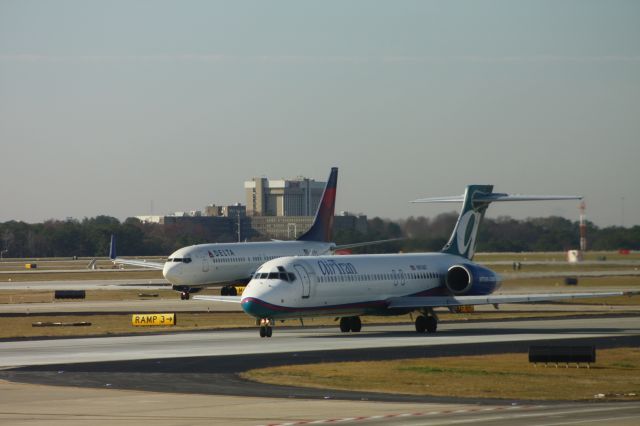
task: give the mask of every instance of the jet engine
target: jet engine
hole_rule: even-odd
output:
[[[458,264],[450,267],[447,272],[445,282],[446,288],[454,295],[487,295],[492,293],[500,286],[501,282],[499,275],[484,267],[474,264]]]

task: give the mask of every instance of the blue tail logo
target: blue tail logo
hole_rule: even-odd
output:
[[[488,203],[476,203],[474,199],[478,196],[491,194],[493,189],[493,185],[471,185],[466,188],[462,209],[457,222],[449,240],[442,250],[443,252],[460,256],[472,259],[475,252],[477,232],[480,224],[488,206]]]

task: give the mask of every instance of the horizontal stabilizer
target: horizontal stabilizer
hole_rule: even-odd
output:
[[[444,296],[426,297],[404,297],[390,298],[388,301],[388,308],[413,308],[442,307],[472,305],[490,305],[510,303],[526,303],[550,301],[605,297],[626,296],[639,295],[640,291],[619,291],[615,292],[573,293],[559,293],[508,295],[468,296],[452,296],[448,297]]]
[[[514,201],[531,201],[554,200],[578,200],[583,198],[582,196],[564,195],[520,195],[518,194],[512,195],[501,193],[496,193],[486,194],[476,193],[473,197],[473,204],[482,203]],[[413,203],[443,203],[464,202],[464,195],[459,196],[437,197],[419,199],[411,201]]]

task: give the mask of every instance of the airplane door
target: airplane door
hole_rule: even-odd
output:
[[[310,298],[310,281],[309,276],[307,272],[302,265],[296,264],[295,263],[294,267],[301,279],[302,285],[302,298]]]
[[[207,257],[205,255],[202,260],[202,271],[204,272],[208,272],[209,270],[209,266]]]

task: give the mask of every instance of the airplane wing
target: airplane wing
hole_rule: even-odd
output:
[[[378,240],[374,241],[364,242],[349,244],[341,245],[337,245],[332,248],[333,251],[337,250],[341,250],[354,248],[359,247],[385,243],[399,241],[406,239],[404,238],[394,238],[392,239]]]
[[[109,255],[109,259],[115,264],[119,264],[135,266],[153,269],[157,269],[162,270],[164,267],[164,263],[153,262],[149,262],[145,260],[124,259],[116,256],[116,239],[115,234],[112,234],[110,240]]]
[[[164,263],[151,262],[144,260],[136,260],[130,259],[116,258],[111,260],[116,264],[121,264],[141,267],[153,269],[157,269],[162,270],[164,267]]]
[[[218,302],[239,303],[241,302],[241,296],[213,296],[201,295],[197,295],[192,298],[195,300],[214,301]]]
[[[639,295],[640,291],[619,291],[615,292],[572,293],[551,293],[512,295],[463,296],[410,297],[397,297],[388,299],[388,308],[412,308],[443,307],[469,305],[493,305],[509,303],[529,303],[560,300],[605,297],[626,296]]]

